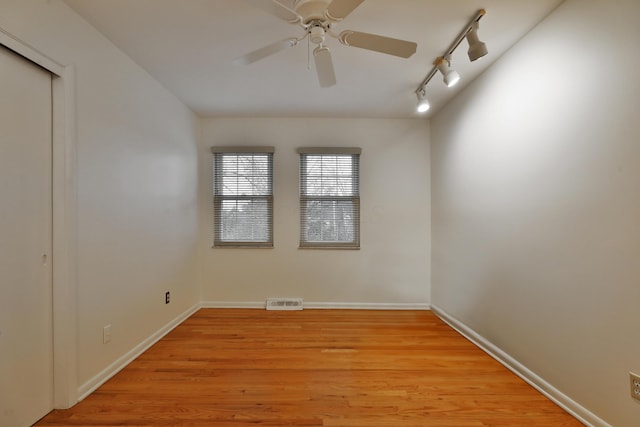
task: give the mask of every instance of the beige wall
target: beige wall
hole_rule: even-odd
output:
[[[195,268],[197,232],[197,118],[172,95],[59,0],[3,0],[0,4],[0,27],[61,64],[75,66],[76,121],[77,235],[77,358],[78,388],[82,391],[94,384],[99,373],[198,301]],[[108,324],[112,324],[112,343],[102,344],[102,328]],[[165,290],[172,291],[172,304],[164,305]]]
[[[640,372],[640,345],[637,318],[640,295],[640,166],[640,86],[638,82],[640,26],[640,3],[634,0],[608,2],[568,0],[432,120],[432,181],[433,229],[432,252],[432,302],[510,355],[559,390],[614,426],[637,426],[640,404],[630,398],[628,371]]]
[[[222,303],[263,303],[267,297],[302,297],[306,302],[425,305],[429,303],[429,124],[422,120],[400,120],[272,118],[230,119],[203,119],[200,154],[201,214],[201,289],[203,301]],[[299,160],[295,149],[302,146],[361,146],[361,250],[298,250],[299,217],[298,204],[298,186]],[[274,249],[212,249],[211,145],[275,145],[274,164]]]

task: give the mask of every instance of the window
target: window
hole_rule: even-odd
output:
[[[300,228],[300,248],[343,248],[358,249],[360,244],[359,225],[360,208],[359,189],[359,159],[361,151],[359,148],[302,148],[298,150],[300,157],[300,207],[301,211]]]
[[[273,247],[273,147],[212,147],[213,163],[214,247],[232,246],[245,247]]]

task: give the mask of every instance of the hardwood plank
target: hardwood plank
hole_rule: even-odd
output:
[[[40,421],[37,426],[351,426],[430,426],[447,427],[520,426],[524,425],[574,427],[582,424],[427,311],[308,310],[289,312],[231,309],[201,309],[86,399],[71,409],[54,411]]]

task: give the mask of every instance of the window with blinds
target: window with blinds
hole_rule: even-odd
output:
[[[273,147],[212,147],[213,159],[213,185],[214,247],[234,246],[239,247],[273,247]]]
[[[302,148],[298,150],[300,157],[300,248],[335,248],[358,249],[360,245],[360,229],[359,162],[361,150],[357,148]]]

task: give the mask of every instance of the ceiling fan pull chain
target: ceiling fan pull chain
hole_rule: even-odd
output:
[[[311,53],[310,46],[310,38],[307,32],[307,41],[308,47],[307,52],[308,56],[307,61],[307,69],[309,70],[311,69],[310,64],[310,57]]]

